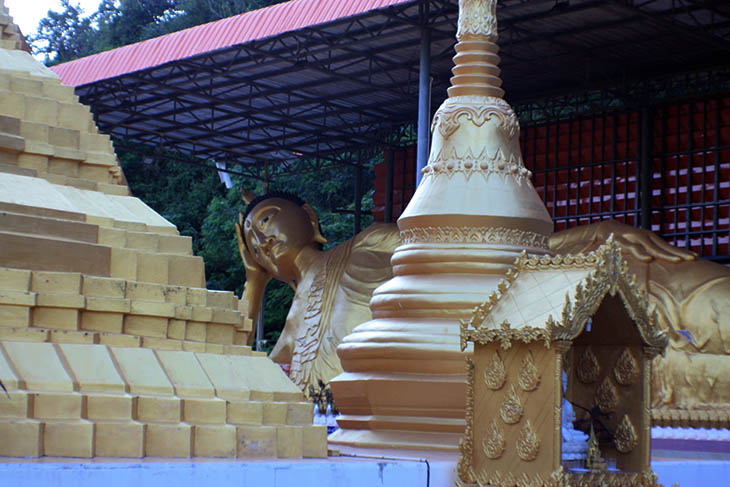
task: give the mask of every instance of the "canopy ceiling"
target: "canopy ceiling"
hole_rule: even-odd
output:
[[[356,154],[368,154],[398,142],[400,130],[417,120],[419,57],[422,28],[431,31],[432,111],[445,99],[451,71],[457,14],[457,0],[295,0],[53,67],[64,83],[73,85],[82,102],[91,106],[101,131],[148,146],[226,163],[254,177],[334,163],[357,163]],[[549,96],[588,89],[621,86],[633,81],[730,65],[730,4],[725,0],[501,0],[498,9],[503,78],[507,99],[514,105]]]

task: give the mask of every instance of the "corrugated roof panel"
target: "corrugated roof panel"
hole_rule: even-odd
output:
[[[78,86],[167,63],[202,53],[258,39],[264,38],[309,26],[327,22],[377,9],[408,2],[413,0],[292,0],[287,2],[165,35],[51,67],[65,85]]]

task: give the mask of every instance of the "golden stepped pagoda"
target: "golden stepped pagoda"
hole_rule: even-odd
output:
[[[0,0],[0,287],[0,380],[8,393],[0,393],[0,456],[19,457],[55,456],[64,457],[326,457],[326,426],[312,426],[313,407],[276,364],[247,346],[252,323],[239,312],[241,304],[231,292],[206,290],[203,259],[192,255],[192,240],[137,198],[131,197],[109,137],[98,132],[88,107],[80,104],[71,87],[63,86],[56,75],[32,58],[4,5]]]

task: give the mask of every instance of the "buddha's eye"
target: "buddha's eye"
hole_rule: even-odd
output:
[[[269,224],[273,222],[273,218],[278,214],[278,208],[272,207],[266,207],[257,212],[255,219],[254,217],[255,226],[258,231],[265,232]]]

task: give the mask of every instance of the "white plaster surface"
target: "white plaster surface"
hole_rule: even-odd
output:
[[[122,221],[137,222],[156,227],[175,227],[171,223],[157,213],[138,198],[130,196],[109,195],[101,192],[80,189],[69,186],[57,185],[43,179],[6,173],[0,173],[0,202],[79,213]]]
[[[730,451],[730,429],[679,428],[677,427],[662,427],[654,426],[651,431],[652,439],[681,440],[699,440],[712,441],[729,442],[728,449]]]
[[[60,79],[54,72],[36,60],[28,53],[24,51],[4,49],[0,48],[0,69],[11,71],[15,71],[26,72],[36,76],[41,76],[56,79]]]

